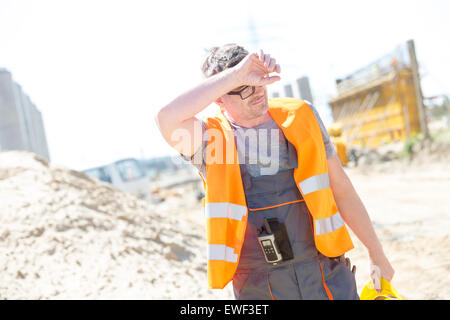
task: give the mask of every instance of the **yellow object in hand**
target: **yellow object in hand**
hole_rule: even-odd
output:
[[[372,280],[368,281],[368,282],[364,287],[360,295],[360,300],[407,300],[401,296],[391,284],[384,278],[380,278],[381,280],[381,292],[377,292],[375,288]]]

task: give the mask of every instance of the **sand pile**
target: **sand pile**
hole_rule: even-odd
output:
[[[206,289],[206,275],[204,230],[201,224],[193,224],[168,214],[163,207],[149,204],[131,195],[115,189],[108,184],[90,178],[84,174],[61,167],[51,166],[33,153],[10,151],[0,153],[0,298],[7,299],[213,299],[229,296],[230,291],[214,291]]]

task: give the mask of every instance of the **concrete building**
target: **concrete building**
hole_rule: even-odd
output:
[[[305,76],[297,79],[297,83],[301,99],[311,102],[313,105],[314,103],[310,87],[309,78]]]
[[[43,121],[41,112],[36,107],[27,95],[23,91],[20,85],[13,81],[11,73],[6,70],[0,68],[0,150],[22,150],[34,152],[49,161],[50,159]]]
[[[275,82],[272,86],[268,86],[268,93],[269,97],[274,98],[280,97],[280,96],[284,97],[288,97],[299,98],[305,100],[314,104],[313,97],[311,90],[309,79],[306,75],[302,77],[298,78],[294,81],[287,80],[283,80],[279,82]]]
[[[285,97],[294,97],[292,86],[291,84],[286,84],[285,86],[284,84],[284,89]]]

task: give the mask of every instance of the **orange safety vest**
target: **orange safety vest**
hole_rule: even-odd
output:
[[[231,281],[237,268],[247,225],[248,212],[235,143],[233,131],[228,121],[220,112],[217,116],[206,119],[206,127],[209,139],[206,150],[206,178],[202,176],[205,190],[204,209],[206,220],[207,242],[207,261],[208,284],[209,288],[222,289]],[[287,140],[296,147],[298,159],[298,168],[294,169],[294,179],[305,201],[307,207],[313,218],[314,239],[317,249],[327,257],[337,257],[352,249],[353,245],[344,222],[336,205],[329,181],[326,155],[321,130],[313,112],[309,106],[301,100],[292,98],[277,98],[269,100],[269,114],[282,130]]]

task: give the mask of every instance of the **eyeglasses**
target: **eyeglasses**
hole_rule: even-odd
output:
[[[229,95],[238,95],[240,96],[242,100],[244,100],[248,98],[255,93],[255,86],[245,86],[241,88],[241,89],[228,92]]]

